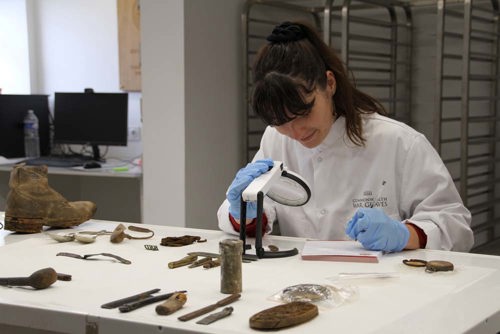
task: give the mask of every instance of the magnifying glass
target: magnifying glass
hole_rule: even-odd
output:
[[[299,175],[290,171],[283,170],[280,177],[270,188],[266,195],[273,200],[278,203],[289,206],[301,206],[307,203],[311,196],[311,191],[306,181]]]
[[[258,258],[271,258],[292,256],[298,254],[298,250],[295,248],[291,250],[272,252],[266,252],[262,246],[262,227],[263,205],[263,199],[266,195],[279,204],[290,206],[301,206],[307,203],[311,196],[311,191],[306,181],[299,175],[285,169],[281,161],[274,161],[274,165],[272,169],[257,178],[243,191],[241,201],[240,222],[240,238],[243,242],[244,246],[244,251],[252,246],[246,244],[246,207],[246,202],[257,202],[256,233],[256,240],[255,242],[256,254]]]

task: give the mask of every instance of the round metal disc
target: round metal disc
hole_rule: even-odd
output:
[[[274,184],[272,186],[267,193],[267,196],[278,203],[289,206],[301,206],[307,203],[311,196],[311,191],[306,181],[299,175],[290,171],[283,171],[278,181]]]
[[[414,267],[424,267],[427,265],[427,261],[419,259],[406,259],[402,261],[405,265],[406,265]]]
[[[426,267],[426,272],[430,272],[447,271],[453,271],[454,267],[453,263],[446,261],[432,260],[434,261],[428,261]]]

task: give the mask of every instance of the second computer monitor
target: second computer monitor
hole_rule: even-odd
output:
[[[96,160],[100,158],[98,152],[98,145],[127,146],[128,120],[128,93],[96,93],[92,92],[76,93],[56,92],[54,104],[54,143],[59,144],[88,144],[93,147]]]

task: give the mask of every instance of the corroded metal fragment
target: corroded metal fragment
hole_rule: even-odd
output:
[[[252,316],[249,321],[250,327],[254,329],[266,330],[283,328],[300,324],[309,321],[318,315],[318,309],[316,305],[306,302],[301,302],[297,301],[281,305],[264,310]]]
[[[242,264],[243,242],[237,239],[227,239],[221,241],[219,244],[221,268],[221,293],[231,294],[240,293],[242,290]]]
[[[177,261],[173,261],[168,263],[168,267],[171,269],[172,269],[184,266],[189,265],[198,259],[196,255],[189,255]]]
[[[195,268],[201,266],[202,266],[207,263],[213,260],[212,259],[211,257],[204,257],[201,259],[197,260],[190,264],[188,268]]]
[[[414,267],[425,267],[427,263],[427,261],[419,259],[406,259],[402,261],[405,265],[406,265]]]
[[[206,269],[208,269],[220,266],[220,259],[213,259],[215,260],[208,261],[208,262],[203,264],[203,268]]]
[[[113,243],[121,243],[125,238],[130,239],[148,239],[153,237],[155,232],[151,230],[143,227],[135,226],[129,226],[128,229],[132,231],[146,233],[150,233],[150,235],[141,237],[129,235],[130,234],[125,233],[126,227],[122,224],[120,224],[116,226],[115,230],[111,233],[110,240]]]
[[[179,247],[192,244],[196,242],[199,243],[205,242],[208,240],[204,239],[203,239],[199,236],[183,235],[185,236],[175,237],[166,237],[161,239],[161,243],[159,243],[163,246],[175,247]]]
[[[196,322],[198,324],[200,324],[207,325],[226,317],[232,314],[233,310],[233,307],[229,306],[230,307],[225,307],[222,311],[213,313]]]
[[[279,251],[279,247],[278,247],[274,245],[268,245],[268,247],[271,252],[275,252]]]
[[[182,316],[178,317],[178,320],[183,321],[188,321],[195,318],[210,312],[214,310],[219,307],[225,306],[234,302],[238,300],[241,296],[240,294],[233,294],[221,300],[220,300],[213,304],[209,305],[197,310],[191,312]]]
[[[426,267],[426,272],[433,273],[433,272],[444,271],[452,271],[454,270],[454,266],[451,262],[445,261],[434,260],[432,261],[428,261]]]
[[[407,260],[402,260],[405,265],[416,267],[425,267],[425,271],[429,273],[431,273],[441,271],[453,271],[454,267],[453,263],[447,261],[437,260],[428,261],[417,259],[411,259]]]

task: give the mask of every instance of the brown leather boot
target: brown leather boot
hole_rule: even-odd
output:
[[[23,233],[34,233],[41,232],[43,225],[55,227],[69,227],[78,225],[92,218],[96,210],[96,206],[93,202],[85,201],[69,202],[61,195],[49,186],[47,176],[47,166],[32,166],[18,165],[13,167],[10,177],[9,184],[10,189],[6,199],[5,220],[5,229]]]

